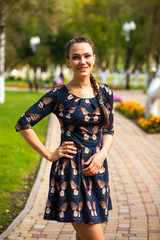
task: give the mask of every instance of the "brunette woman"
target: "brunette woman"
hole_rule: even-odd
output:
[[[108,221],[108,211],[112,209],[112,204],[110,196],[109,178],[108,173],[107,155],[111,147],[113,140],[113,95],[112,91],[108,85],[97,83],[92,74],[92,69],[95,62],[95,54],[93,42],[87,38],[83,37],[79,37],[69,41],[66,46],[66,60],[69,68],[73,69],[73,77],[69,83],[58,87],[54,87],[51,91],[47,93],[36,103],[25,112],[19,120],[16,126],[16,130],[20,132],[21,134],[31,147],[48,160],[52,162],[50,177],[49,193],[44,215],[44,219],[51,220],[55,220],[59,222],[71,222],[76,231],[76,240],[104,240],[101,224]],[[41,143],[32,128],[33,125],[52,112],[58,117],[61,127],[61,144],[55,151],[51,152]]]

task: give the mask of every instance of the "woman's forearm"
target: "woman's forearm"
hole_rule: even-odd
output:
[[[107,155],[113,143],[113,139],[114,139],[112,135],[108,134],[104,135],[103,134],[102,141],[102,146],[101,153],[103,153],[106,158],[107,156]]]
[[[51,153],[41,142],[37,136],[33,129],[25,129],[27,130],[23,130],[19,131],[19,132],[28,144],[38,153],[43,157],[47,159],[48,160],[50,159]]]
[[[84,167],[85,165],[88,166],[84,168],[83,171],[83,175],[86,176],[91,176],[97,174],[102,166],[104,161],[105,160],[110,149],[112,145],[113,141],[113,136],[108,134],[109,135],[105,134],[107,135],[103,135],[102,144],[102,149],[98,152],[92,155],[88,160],[89,161],[84,162]]]

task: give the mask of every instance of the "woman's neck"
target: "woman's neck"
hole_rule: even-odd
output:
[[[81,98],[81,97],[84,98],[90,97],[89,98],[95,97],[95,91],[91,84],[90,78],[80,78],[82,79],[74,78],[73,76],[73,78],[70,82],[66,84],[67,87],[70,91],[71,92],[77,96]]]
[[[77,77],[73,77],[73,79],[69,82],[68,86],[69,85],[73,87],[77,87],[82,89],[87,88],[91,86],[90,78],[88,77],[83,78],[79,79]]]

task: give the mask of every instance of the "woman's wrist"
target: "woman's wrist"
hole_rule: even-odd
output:
[[[108,153],[107,152],[105,148],[103,148],[99,151],[104,159],[106,158]]]
[[[48,150],[44,157],[49,161],[51,161],[52,153],[52,152]]]

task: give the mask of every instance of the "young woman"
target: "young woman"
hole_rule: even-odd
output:
[[[51,91],[47,93],[36,103],[25,112],[19,120],[16,126],[16,130],[20,132],[21,134],[31,147],[48,160],[52,162],[50,177],[49,193],[44,215],[44,219],[53,220],[60,222],[71,222],[76,231],[76,240],[103,240],[104,238],[101,223],[108,221],[108,210],[112,209],[108,176],[107,155],[111,147],[113,140],[113,93],[109,86],[104,84],[98,84],[91,73],[95,60],[94,46],[91,40],[84,37],[81,37],[70,40],[66,46],[66,58],[68,66],[73,70],[73,77],[71,81],[65,85],[58,87],[54,87]],[[61,144],[54,152],[50,152],[40,141],[32,129],[33,125],[52,112],[58,117],[61,127]]]

